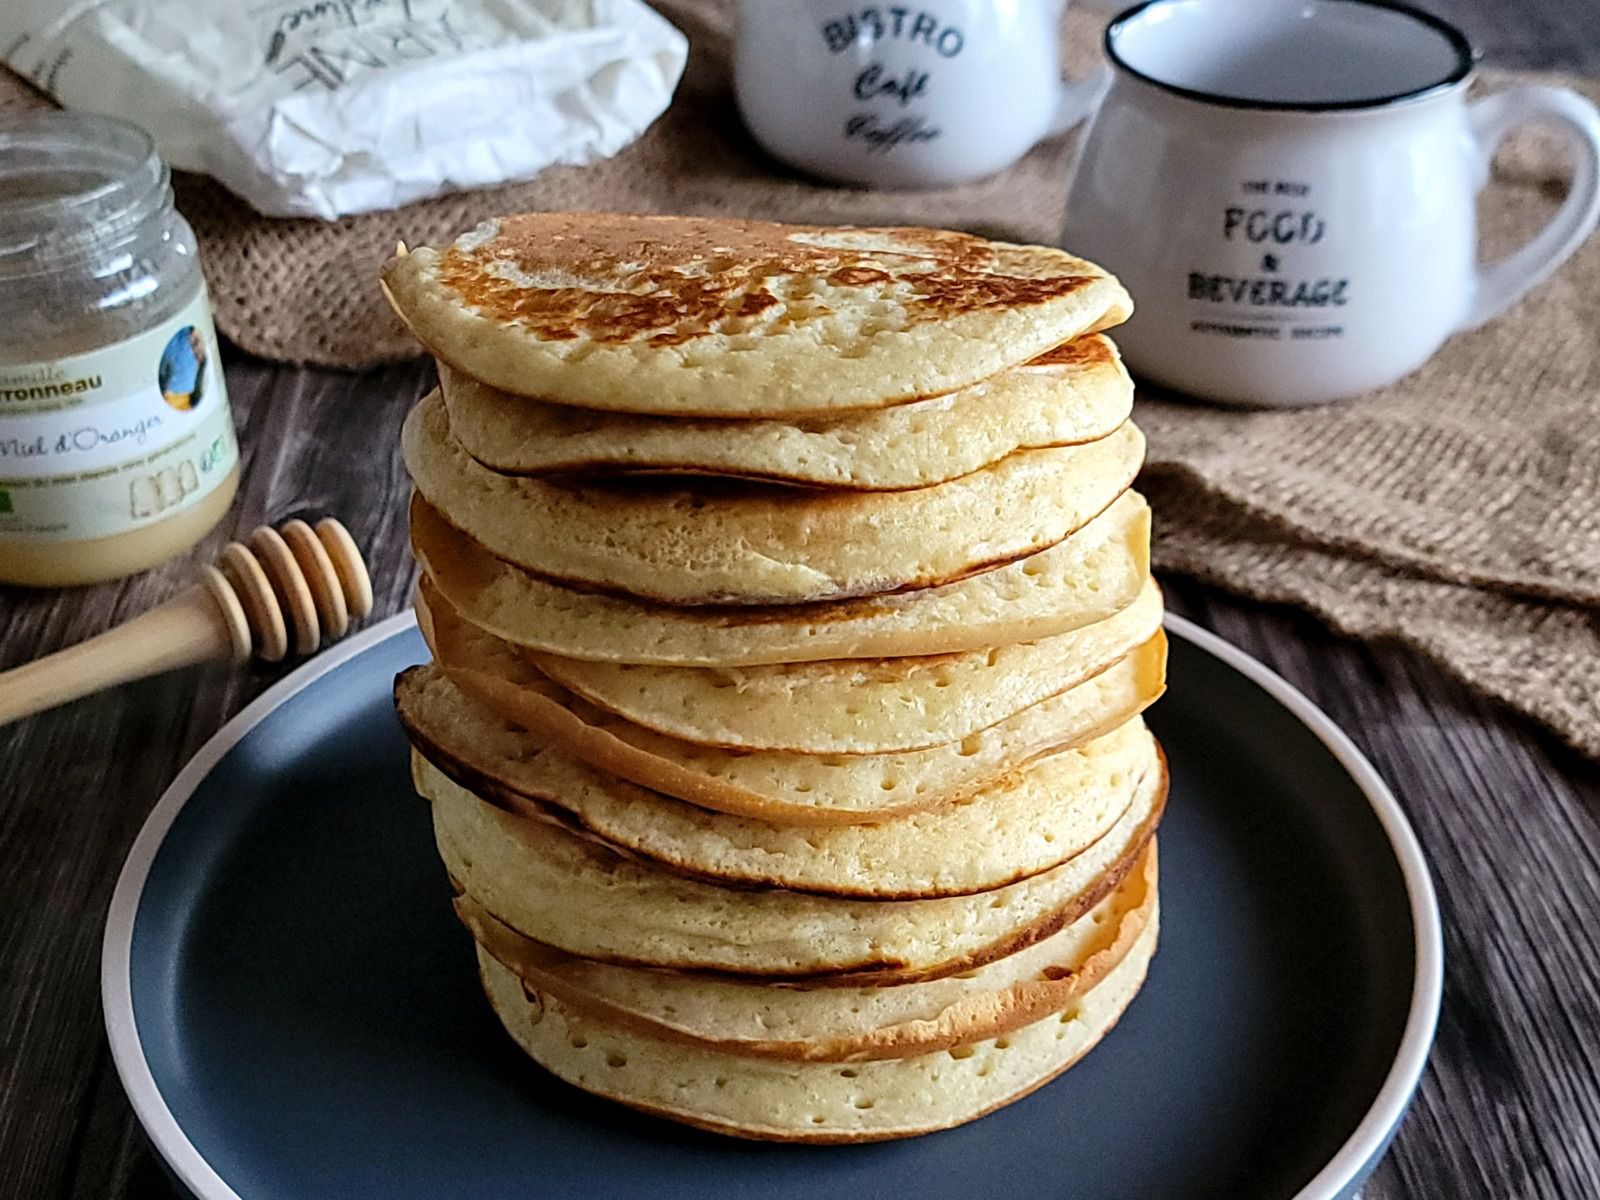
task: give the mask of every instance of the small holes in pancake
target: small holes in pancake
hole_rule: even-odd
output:
[[[845,1068],[838,1073],[841,1078],[853,1079],[858,1077],[859,1072],[852,1068]]]
[[[628,1062],[626,1055],[616,1051],[610,1051],[606,1057],[606,1065],[611,1068],[621,1068],[626,1066]]]
[[[874,1101],[867,1099],[859,1099],[855,1101],[855,1107],[859,1110],[871,1110],[874,1106]]]
[[[717,1077],[714,1081],[715,1088],[724,1088],[728,1085],[729,1081],[726,1077]]]
[[[822,1115],[814,1115],[811,1119],[811,1123],[814,1125],[822,1125],[826,1124],[826,1117]]]
[[[578,1035],[569,1035],[569,1044],[573,1049],[582,1050],[587,1048],[589,1044],[586,1038]]]
[[[957,1060],[964,1060],[970,1058],[976,1054],[976,1047],[971,1045],[964,1045],[950,1048],[947,1052],[950,1058]]]
[[[1011,1043],[1008,1038],[1000,1038],[995,1041],[994,1045],[996,1050],[1003,1051],[1010,1048]]]

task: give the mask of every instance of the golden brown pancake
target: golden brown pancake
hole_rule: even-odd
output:
[[[918,811],[967,797],[1044,754],[1080,745],[1130,720],[1160,696],[1164,683],[1166,644],[1160,633],[1122,661],[1067,692],[1043,701],[977,735],[928,750],[888,754],[819,755],[776,751],[728,751],[667,737],[592,706],[539,672],[523,652],[462,620],[423,578],[416,604],[419,623],[437,662],[459,686],[508,719],[547,738],[601,771],[714,811],[800,825],[850,824]]]
[[[866,1142],[914,1136],[971,1121],[1029,1094],[1077,1062],[1113,1027],[1142,984],[1158,941],[1159,913],[1144,928],[1122,959],[1085,993],[1062,1009],[1002,1036],[914,1056],[843,1063],[781,1062],[649,1037],[589,1016],[528,985],[480,947],[480,976],[491,1003],[508,1032],[531,1057],[556,1076],[594,1094],[692,1126],[758,1140],[826,1144]]]
[[[491,220],[442,249],[422,247],[388,262],[382,276],[392,305],[427,348],[456,369],[504,391],[587,408],[683,416],[783,416],[881,407],[948,393],[1015,366],[1077,336],[1117,325],[1132,311],[1125,290],[1106,272],[1059,249],[992,242],[966,234],[919,228],[834,228],[719,219],[541,212]]]
[[[1133,386],[1110,340],[1092,334],[948,395],[882,409],[792,420],[692,419],[608,412],[547,403],[496,389],[440,364],[440,390],[449,411],[451,430],[469,454],[495,472],[529,475],[667,473],[738,477],[848,490],[902,490],[930,486],[977,471],[1017,451],[1083,444],[1110,436],[1132,411]]]
[[[445,407],[435,392],[412,410],[403,431],[404,458],[418,489],[446,519],[492,553],[518,566],[556,580],[676,605],[811,603],[938,586],[1053,546],[1102,512],[1130,485],[1143,460],[1144,439],[1130,422],[1105,439],[1082,446],[1020,452],[968,476],[929,488],[889,493],[821,492],[737,481],[689,486],[666,480],[627,484],[559,483],[494,473],[466,454],[450,433]]]
[[[1132,604],[1106,620],[1038,641],[945,655],[842,660],[721,669],[610,664],[530,652],[539,670],[573,693],[632,722],[682,740],[722,748],[853,755],[922,750],[964,739],[1101,674],[1155,636],[1162,624],[1161,592],[1152,581]]]
[[[892,595],[809,605],[702,607],[665,606],[560,585],[500,560],[455,529],[418,496],[411,508],[411,545],[426,573],[451,606],[474,624],[514,644],[571,657],[603,661],[710,667],[956,652],[1052,636],[1106,619],[1136,600],[1149,578],[1149,509],[1141,497],[1130,491],[1078,532],[1044,552],[943,587]]]
[[[1137,719],[1083,746],[1049,755],[961,801],[864,825],[796,826],[716,813],[615,778],[576,759],[548,740],[515,726],[455,687],[436,667],[411,668],[395,682],[396,705],[412,745],[443,775],[505,810],[537,820],[555,817],[614,847],[713,883],[790,888],[820,895],[907,899],[985,892],[1042,873],[1079,854],[1105,834],[1141,791],[1156,789],[1157,757],[1154,741]]]
[[[413,782],[433,806],[436,843],[452,880],[497,919],[523,935],[587,958],[820,986],[884,985],[952,976],[1015,952],[1070,924],[1117,887],[1155,833],[1167,796],[1164,760],[1153,788],[1140,787],[1133,802],[1100,841],[1056,868],[990,892],[922,899],[863,899],[714,884],[626,854],[570,825],[513,814],[486,802],[413,753]]]
[[[466,895],[456,899],[457,914],[483,948],[532,988],[610,1026],[685,1045],[789,1062],[859,1061],[912,1056],[1004,1034],[1062,1008],[1097,984],[1123,957],[1156,916],[1157,844],[1153,841],[1116,891],[1062,930],[1018,952],[961,975],[896,986],[841,988],[786,988],[758,982],[614,965],[574,956],[514,933]]]

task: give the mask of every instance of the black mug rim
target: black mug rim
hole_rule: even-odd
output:
[[[1455,67],[1442,79],[1407,90],[1352,100],[1322,101],[1274,101],[1235,96],[1173,84],[1150,75],[1133,66],[1117,52],[1115,41],[1120,30],[1147,10],[1181,0],[1145,0],[1118,13],[1106,27],[1102,41],[1107,59],[1118,69],[1148,85],[1183,98],[1215,106],[1264,111],[1316,113],[1371,110],[1419,100],[1453,88],[1469,77],[1479,61],[1479,53],[1465,34],[1451,22],[1399,0],[1316,0],[1320,4],[1342,4],[1398,13],[1443,35],[1458,56]]]

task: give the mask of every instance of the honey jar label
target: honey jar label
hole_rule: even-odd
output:
[[[79,541],[122,534],[165,519],[202,500],[226,479],[237,460],[238,450],[207,297],[203,288],[189,305],[159,326],[99,350],[47,362],[0,366],[0,539],[14,541]]]

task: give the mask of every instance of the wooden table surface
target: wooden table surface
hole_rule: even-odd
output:
[[[1366,1192],[1368,1200],[1593,1200],[1600,1188],[1600,770],[1532,725],[1472,693],[1408,650],[1347,642],[1298,612],[1243,602],[1184,580],[1168,580],[1172,605],[1262,659],[1307,693],[1348,730],[1400,797],[1434,866],[1447,938],[1447,981],[1437,1043],[1413,1110]],[[134,1121],[110,1060],[97,999],[101,925],[120,863],[148,811],[183,763],[222,722],[282,672],[219,666],[142,682],[0,730],[0,1198],[48,1200],[176,1197]],[[431,383],[420,363],[355,375],[234,360],[227,372],[245,456],[240,501],[196,556],[206,562],[234,533],[299,514],[342,516],[372,560],[380,617],[403,607],[413,577],[404,542],[405,480],[394,449],[403,412]],[[1453,0],[1428,5],[1464,24],[1494,63],[1600,72],[1600,4],[1595,0]],[[186,560],[125,583],[52,595],[0,590],[0,667],[10,667],[93,634],[175,592],[192,570]]]

